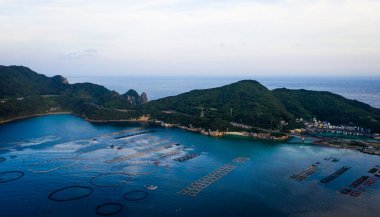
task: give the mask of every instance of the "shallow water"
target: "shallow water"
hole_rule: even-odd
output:
[[[0,163],[0,172],[13,171],[22,171],[25,175],[17,180],[0,184],[0,217],[27,216],[99,216],[95,211],[97,206],[111,202],[120,204],[124,207],[121,212],[111,216],[279,216],[376,216],[380,211],[380,180],[366,189],[358,199],[338,192],[363,175],[369,175],[367,170],[380,163],[380,158],[353,151],[301,144],[272,144],[253,141],[218,139],[191,133],[176,129],[156,128],[148,125],[106,124],[91,124],[77,117],[69,115],[51,115],[23,120],[0,126],[0,157],[7,159]],[[195,197],[178,194],[182,189],[225,164],[236,165],[235,169],[206,188]],[[82,186],[89,187],[94,190],[86,197],[70,201],[54,201],[48,198],[54,191],[69,186]],[[321,170],[301,182],[289,179],[292,174],[318,161]],[[88,189],[72,188],[57,192],[53,197],[64,199],[79,197],[88,194]],[[173,147],[128,160],[117,158],[140,152],[177,143]],[[352,168],[328,184],[323,184],[318,181],[346,165]],[[124,199],[124,194],[135,190],[142,190],[148,192],[148,198],[134,201]],[[188,153],[196,153],[201,156],[184,162],[177,162],[172,159]],[[127,138],[115,139],[115,137],[143,131],[153,129],[158,131]],[[181,153],[166,159],[160,158],[160,154],[174,151],[178,147]],[[99,209],[110,213],[120,207],[113,204]],[[243,163],[232,162],[237,157],[246,157],[250,159]],[[332,156],[337,157],[341,160],[335,163],[323,159]],[[157,189],[153,191],[146,189],[146,185],[157,185]],[[132,131],[111,135],[110,133],[127,129]],[[0,176],[4,180],[16,174]]]

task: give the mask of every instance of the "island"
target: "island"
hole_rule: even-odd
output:
[[[347,99],[339,95],[325,91],[295,90],[283,88],[270,90],[255,80],[244,80],[220,87],[200,90],[193,90],[189,92],[156,100],[149,101],[146,93],[139,94],[132,89],[122,94],[99,85],[90,83],[81,83],[71,84],[63,77],[59,75],[51,77],[39,74],[24,66],[0,66],[0,122],[5,123],[17,119],[39,115],[59,113],[68,113],[77,115],[91,122],[129,121],[142,121],[156,123],[166,127],[176,127],[193,132],[197,132],[206,135],[220,137],[245,137],[273,141],[285,141],[291,136],[297,136],[301,138],[309,137],[318,138],[319,144],[340,144],[342,140],[335,141],[323,139],[329,134],[348,136],[358,136],[371,139],[370,143],[360,144],[360,150],[370,153],[380,153],[378,149],[379,145],[375,139],[379,139],[380,125],[380,110],[369,105],[355,100]]]

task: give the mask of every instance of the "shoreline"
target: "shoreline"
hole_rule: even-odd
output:
[[[21,120],[26,119],[32,118],[35,117],[51,115],[68,114],[78,116],[80,116],[72,112],[48,112],[46,113],[42,113],[30,115],[22,116],[17,117],[1,121],[0,120],[0,124],[5,124]]]
[[[288,138],[286,140],[274,139],[261,139],[246,135],[244,135],[244,132],[234,132],[224,133],[223,135],[219,134],[222,132],[216,131],[219,133],[211,133],[202,131],[200,128],[189,128],[181,125],[163,124],[163,122],[158,120],[152,120],[148,118],[133,119],[103,120],[90,119],[81,115],[71,112],[48,112],[46,113],[42,113],[24,116],[17,117],[9,119],[2,121],[0,121],[0,125],[9,123],[25,119],[42,116],[54,115],[58,115],[63,114],[76,116],[82,118],[82,119],[91,123],[117,123],[117,122],[121,123],[125,122],[126,123],[150,123],[157,124],[165,128],[177,128],[188,132],[197,133],[206,136],[210,136],[216,138],[221,138],[230,136],[235,137],[239,137],[242,139],[248,139],[253,141],[256,140],[275,142],[285,142],[293,136],[297,138],[297,135],[288,135]],[[342,145],[332,144],[327,141],[315,140],[311,144],[325,147],[345,149],[353,150],[372,155],[378,155],[378,154],[366,152],[357,147],[350,145]]]

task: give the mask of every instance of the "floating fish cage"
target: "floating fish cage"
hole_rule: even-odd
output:
[[[145,191],[141,190],[134,190],[129,192],[128,192],[123,195],[123,198],[128,201],[138,201],[146,199],[149,195],[149,193]]]
[[[73,185],[74,186],[69,186],[61,188],[50,193],[48,196],[49,199],[54,201],[61,202],[76,200],[77,200],[90,196],[93,192],[93,188],[85,186]],[[65,192],[69,192],[72,191],[71,193],[74,193],[73,195],[66,196],[64,194]],[[59,194],[63,194],[64,196],[63,196]],[[78,193],[79,191],[79,194],[75,194],[76,193]]]
[[[0,175],[0,183],[5,183],[15,181],[22,178],[25,175],[24,172],[20,171],[9,171],[5,172],[1,172]]]
[[[95,210],[96,214],[104,216],[107,216],[114,215],[121,212],[124,208],[124,207],[121,203],[109,202],[97,206]]]

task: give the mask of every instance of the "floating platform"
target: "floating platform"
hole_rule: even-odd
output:
[[[169,158],[176,155],[180,154],[182,150],[182,148],[179,148],[177,149],[166,153],[160,154],[160,157],[163,159]]]
[[[312,165],[298,172],[291,176],[290,175],[290,179],[293,179],[298,181],[302,181],[304,180],[313,174],[320,170],[320,169],[316,164],[312,164]]]
[[[340,193],[351,196],[355,197],[359,197],[361,194],[361,193],[366,191],[366,187],[367,188],[371,186],[375,183],[376,183],[379,178],[379,176],[377,176],[378,171],[379,173],[380,166],[378,165],[369,170],[368,173],[373,175],[364,175],[360,177],[351,183],[351,185],[342,189],[340,192]]]
[[[157,152],[174,147],[176,144],[174,143],[172,144],[170,144],[154,148],[152,148],[144,150],[143,151],[128,155],[114,158],[105,162],[109,163],[114,163],[123,161],[128,160],[133,158],[142,157],[142,156]]]
[[[139,144],[136,146],[141,147],[148,147],[158,145],[165,142],[169,142],[168,141],[164,139],[160,139],[158,140],[152,141],[148,143]]]
[[[338,170],[334,173],[328,176],[320,181],[321,182],[326,184],[338,177],[344,173],[351,168],[349,167],[344,166]]]
[[[237,167],[236,165],[226,164],[221,167],[205,176],[200,179],[199,180],[192,183],[188,186],[182,190],[177,193],[181,194],[186,195],[194,197],[198,195],[202,190],[206,188],[213,183],[217,181],[228,174],[232,171]]]
[[[126,135],[114,137],[114,139],[121,139],[130,137],[144,134],[148,133],[152,133],[157,131],[155,130],[146,130],[148,131],[144,131],[136,133]]]
[[[247,157],[238,157],[232,160],[234,163],[244,163],[249,160],[251,159]]]
[[[181,157],[175,158],[174,160],[176,161],[183,162],[194,158],[199,156],[199,154],[191,153],[192,154],[187,154]]]

